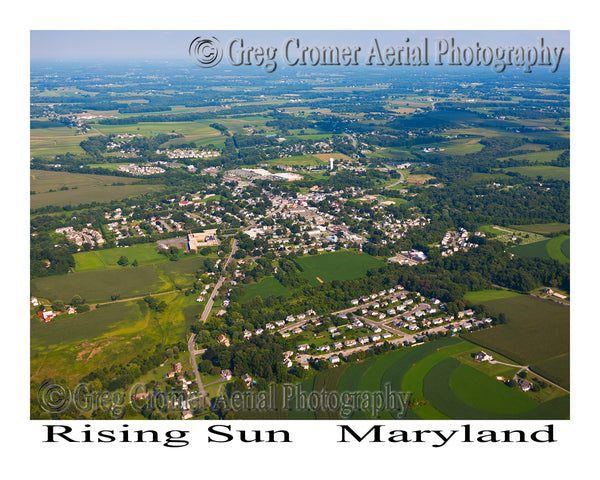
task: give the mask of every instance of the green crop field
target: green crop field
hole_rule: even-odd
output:
[[[567,167],[538,165],[534,166],[511,167],[503,169],[504,172],[514,172],[526,176],[534,178],[540,176],[544,179],[561,180],[569,181],[570,177],[570,169]]]
[[[48,377],[77,381],[92,370],[116,364],[124,364],[145,348],[151,348],[158,343],[173,343],[184,337],[204,305],[195,301],[195,297],[174,293],[159,296],[159,298],[167,303],[167,309],[160,314],[150,311],[142,299],[106,304],[85,313],[72,315],[62,314],[45,323],[35,315],[31,321],[31,379],[39,382]]]
[[[423,391],[425,396],[434,408],[450,418],[475,420],[480,419],[555,419],[568,418],[569,414],[568,396],[562,395],[540,405],[523,391],[512,389],[491,378],[481,374],[475,370],[464,366],[455,358],[447,358],[432,367],[427,373],[423,381]],[[477,385],[470,384],[470,380],[477,380]],[[547,404],[552,404],[553,408],[549,408]]]
[[[186,256],[177,261],[161,263],[156,266],[158,270],[168,277],[169,280],[177,287],[181,288],[191,286],[199,276],[198,273],[203,273],[207,270],[203,267],[203,263],[206,257],[202,256]]]
[[[560,235],[549,240],[546,246],[549,256],[554,259],[562,263],[569,263],[569,252],[570,254],[569,242],[565,250],[563,247],[564,243],[570,241],[570,237],[565,235]]]
[[[549,253],[547,249],[547,245],[550,240],[543,240],[524,245],[520,245],[510,248],[510,252],[523,257],[528,257],[533,258],[537,257],[544,258],[551,258]]]
[[[501,354],[521,365],[527,365],[543,362],[568,353],[570,333],[569,326],[569,307],[528,295],[521,295],[513,297],[482,302],[494,316],[503,312],[507,319],[506,324],[468,334],[465,338]]]
[[[129,302],[121,302],[103,306],[85,313],[71,315],[65,314],[57,316],[47,323],[35,318],[30,322],[31,340],[31,348],[37,352],[48,350],[84,341],[92,341],[105,335],[110,334],[120,329],[127,329],[135,331],[143,329],[147,322],[145,318],[147,308],[144,301],[133,301]]]
[[[501,161],[511,158],[515,160],[526,160],[532,163],[536,162],[541,163],[547,163],[555,160],[566,150],[555,150],[551,151],[536,151],[529,153],[507,157],[497,159]]]
[[[285,296],[289,295],[289,290],[285,287],[275,278],[270,276],[264,278],[259,282],[243,286],[243,293],[240,299],[241,303],[247,302],[257,296],[259,296],[264,299],[268,298],[270,296]]]
[[[175,133],[183,135],[190,140],[200,138],[216,138],[222,136],[219,131],[209,126],[210,123],[214,123],[214,121],[204,120],[198,121],[174,122],[144,122],[135,124],[115,125],[108,125],[98,124],[93,127],[106,135],[115,134],[137,134],[145,136],[161,133]]]
[[[34,209],[48,205],[54,205],[58,206],[88,204],[94,201],[102,202],[120,199],[162,189],[163,185],[137,184],[131,184],[140,180],[127,177],[115,177],[107,175],[80,174],[38,170],[32,170],[30,174],[30,190],[37,192],[30,196],[30,207]],[[69,189],[59,190],[65,187]]]
[[[569,263],[569,257],[568,259],[569,249],[568,244],[563,252],[562,244],[569,241],[569,236],[563,235],[550,239],[536,242],[524,245],[517,246],[510,249],[511,252],[517,255],[525,257],[537,257],[554,259],[562,263]]]
[[[478,304],[485,301],[506,298],[519,295],[518,293],[506,290],[498,289],[490,289],[486,290],[482,290],[478,291],[468,292],[464,295],[464,298],[474,304]]]
[[[416,346],[395,350],[383,355],[358,363],[345,364],[318,373],[307,390],[347,392],[384,392],[386,387],[396,392],[410,392],[412,404],[405,419],[518,419],[567,418],[569,414],[568,394],[555,387],[547,386],[543,394],[526,393],[517,388],[511,388],[495,378],[497,374],[509,379],[516,373],[517,368],[499,364],[478,363],[471,357],[482,347],[455,337],[450,337]],[[363,408],[359,411],[341,410],[336,413],[319,411],[311,415],[307,412],[301,417],[295,412],[288,417],[327,419],[345,418],[358,419],[375,419],[368,408]],[[397,419],[397,412],[384,411],[379,414],[380,419]],[[505,357],[495,356],[499,361],[508,362]]]
[[[105,202],[122,199],[155,191],[164,188],[162,185],[123,185],[119,186],[105,186],[89,187],[69,190],[36,194],[30,196],[30,205],[33,210],[47,205],[65,206],[68,205],[76,206],[82,204],[88,204],[94,202]]]
[[[368,270],[382,266],[384,261],[366,254],[359,254],[353,251],[345,250],[312,256],[304,256],[297,259],[296,261],[303,271],[303,274],[311,284],[316,285],[322,284],[317,277],[324,282],[335,280],[345,280],[359,277],[365,274]]]
[[[123,267],[119,269],[111,269],[79,272],[68,274],[32,279],[31,284],[31,293],[36,296],[53,300],[59,299],[68,303],[74,295],[78,294],[88,302],[105,302],[110,301],[112,295],[120,295],[122,299],[170,290],[174,288],[166,275],[160,276],[156,267],[152,265],[135,267]]]
[[[309,166],[322,165],[326,164],[326,162],[310,155],[304,155],[300,156],[294,156],[290,157],[273,159],[267,161],[268,164],[273,165],[279,165],[302,166]]]
[[[532,398],[519,390],[507,388],[503,383],[465,364],[460,364],[453,372],[450,378],[450,386],[455,395],[465,403],[475,408],[485,407],[486,411],[511,414],[520,413],[537,407],[537,402]],[[482,402],[482,398],[487,398],[486,403]]]
[[[34,129],[30,129],[30,153],[32,157],[53,157],[56,155],[61,155],[69,152],[73,154],[84,154],[84,150],[80,147],[80,143],[94,135],[81,135],[77,134],[76,130],[68,127],[50,127],[52,128]]]
[[[560,249],[562,253],[565,257],[570,259],[570,238],[568,238],[564,240],[560,246]]]
[[[57,171],[37,170],[30,170],[30,189],[40,193],[48,192],[51,189],[57,190],[63,187],[74,188],[78,188],[105,186],[111,186],[115,184],[120,184],[120,185],[133,183],[140,180],[128,177],[118,177],[106,175],[83,174]]]
[[[540,362],[536,363],[531,366],[531,370],[568,389],[570,388],[570,354],[565,354]]]
[[[75,270],[77,272],[92,270],[99,270],[113,268],[123,268],[117,262],[121,256],[126,256],[131,264],[136,259],[140,265],[169,261],[166,257],[156,251],[156,244],[139,244],[126,247],[122,247],[107,249],[98,249],[74,254],[74,258],[76,263]]]
[[[519,225],[513,225],[509,228],[513,228],[522,231],[536,233],[543,235],[561,232],[569,230],[569,224],[561,223],[549,223],[547,224],[541,224]]]

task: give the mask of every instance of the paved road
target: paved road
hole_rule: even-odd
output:
[[[234,239],[231,252],[228,258],[223,267],[222,273],[214,288],[204,309],[199,322],[205,323],[212,309],[215,300],[220,288],[224,284],[225,278],[226,270],[233,256],[237,250],[237,239]]]
[[[198,386],[198,391],[202,398],[207,399],[207,395],[203,385],[196,361],[194,344],[195,342],[196,334],[192,333],[188,341],[188,348],[190,355],[192,365],[196,379],[196,382]]]
[[[234,239],[230,255],[224,265],[221,275],[214,288],[201,316],[200,321],[205,322],[210,313],[216,297],[225,279],[226,269],[237,249],[237,240]],[[199,393],[208,402],[208,397],[204,388],[198,368],[196,359],[196,355],[204,352],[206,350],[195,350],[195,344],[196,334],[191,334],[191,335],[188,341],[188,349],[190,356]]]
[[[400,179],[395,182],[391,184],[386,186],[385,189],[390,189],[399,184],[405,182],[404,177],[402,173],[400,173]]]

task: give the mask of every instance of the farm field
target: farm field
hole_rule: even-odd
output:
[[[117,262],[121,256],[126,256],[131,264],[136,259],[140,265],[169,261],[164,255],[159,254],[156,250],[156,244],[138,244],[126,247],[122,247],[106,249],[97,249],[84,252],[80,252],[73,255],[76,263],[75,268],[76,272],[114,268],[123,268]]]
[[[125,363],[145,348],[151,348],[159,342],[171,343],[180,340],[192,323],[196,320],[204,305],[196,302],[194,296],[172,293],[159,297],[167,303],[167,309],[163,314],[157,315],[148,310],[146,303],[142,299],[108,304],[84,313],[72,315],[63,314],[46,323],[35,317],[31,320],[31,377],[35,382],[51,377],[74,381],[93,370],[114,364]]]
[[[207,119],[198,121],[170,122],[145,122],[133,124],[113,125],[95,124],[94,128],[106,135],[115,134],[137,134],[147,136],[163,133],[175,133],[183,135],[191,141],[201,138],[213,138],[220,137],[221,133],[208,125],[215,122]]]
[[[48,205],[54,205],[58,206],[88,204],[94,201],[102,202],[120,199],[162,189],[163,185],[139,184],[131,184],[139,181],[139,179],[124,177],[115,177],[108,175],[79,174],[66,172],[58,172],[39,170],[32,170],[30,174],[30,190],[37,192],[30,196],[30,208],[34,209]],[[69,189],[60,190],[65,187]]]
[[[315,157],[311,155],[304,155],[300,156],[294,156],[290,157],[280,158],[269,160],[266,162],[270,165],[279,165],[302,166],[309,166],[324,165],[326,162]]]
[[[532,163],[536,162],[541,163],[545,163],[553,161],[557,159],[565,150],[554,150],[552,151],[533,151],[533,152],[509,157],[499,158],[500,161],[507,160],[511,158],[515,160],[526,160]],[[521,149],[521,147],[517,147],[517,149]]]
[[[529,232],[536,233],[543,235],[565,231],[569,230],[569,224],[563,223],[550,223],[546,224],[542,224],[520,225],[512,225],[509,227],[517,230]]]
[[[85,154],[84,150],[80,147],[80,143],[85,140],[94,135],[93,131],[84,135],[77,134],[77,130],[67,127],[51,127],[49,128],[39,128],[30,130],[30,153],[32,157],[53,157],[56,155],[66,154],[68,152],[75,154]]]
[[[540,176],[543,179],[562,180],[569,181],[570,177],[570,169],[567,167],[538,165],[534,166],[530,166],[512,167],[503,169],[504,172],[512,172],[533,178]]]
[[[259,282],[243,286],[243,294],[240,299],[241,304],[259,296],[264,299],[268,298],[270,296],[285,296],[289,295],[289,290],[285,287],[274,277],[265,277]]]
[[[569,236],[561,235],[560,236],[545,240],[525,245],[519,245],[510,249],[511,252],[524,257],[537,257],[554,259],[562,263],[569,263],[570,261],[568,256],[570,252],[568,243],[563,250],[562,245],[566,242],[569,242]]]
[[[506,324],[468,334],[465,338],[484,347],[501,354],[509,358],[519,365],[531,365],[545,362],[545,371],[550,378],[560,379],[559,383],[564,386],[569,384],[568,371],[563,364],[569,360],[565,355],[569,352],[569,307],[528,295],[520,295],[513,297],[482,302],[487,307],[491,314],[497,315],[502,311],[506,316]],[[557,359],[553,362],[547,362],[552,359]]]
[[[204,260],[208,257],[197,255],[192,256],[186,256],[177,261],[171,261],[157,264],[156,268],[163,280],[165,275],[169,281],[178,288],[190,287],[199,276],[199,271],[203,273],[207,270],[203,267]]]
[[[474,304],[478,304],[485,301],[507,298],[520,295],[518,293],[507,290],[497,289],[488,289],[479,291],[467,292],[464,296],[465,300],[469,301]]]
[[[547,240],[547,237],[537,233],[526,231],[521,231],[511,227],[503,227],[495,225],[483,225],[485,226],[480,226],[478,230],[492,236],[497,240],[507,243],[513,241],[513,237],[521,240],[520,246]]]
[[[343,161],[350,161],[353,159],[347,155],[341,153],[335,152],[331,152],[333,153],[313,154],[312,156],[326,163],[329,162],[329,158],[334,158],[335,163],[336,162]]]
[[[344,364],[316,374],[312,385],[303,386],[304,390],[348,392],[384,391],[386,384],[394,391],[412,392],[411,407],[407,412],[406,419],[458,419],[567,418],[569,414],[568,395],[555,387],[546,387],[544,396],[509,387],[495,378],[498,374],[510,379],[518,369],[500,364],[476,363],[471,356],[481,348],[470,342],[453,337],[398,350],[358,363]],[[375,419],[370,412],[330,411],[318,411],[311,416],[300,418],[335,419],[339,418],[364,419]],[[397,412],[380,412],[379,419],[396,419]],[[299,412],[291,411],[288,417],[296,419]],[[501,361],[509,362],[505,358],[495,355]],[[556,408],[548,408],[548,402]]]
[[[92,186],[84,188],[53,192],[41,193],[30,196],[30,203],[31,209],[34,209],[49,205],[62,206],[70,205],[75,206],[82,204],[88,204],[92,202],[105,202],[122,199],[162,189],[162,185],[118,185],[113,186]]]
[[[316,286],[322,283],[317,278],[317,277],[324,282],[335,280],[343,280],[355,278],[362,276],[370,269],[379,267],[383,265],[384,261],[366,254],[359,254],[353,251],[345,250],[312,256],[307,256],[299,257],[296,261],[303,271],[303,274],[311,284]]]
[[[117,177],[109,175],[103,175],[83,174],[57,171],[37,170],[30,170],[30,189],[40,193],[48,192],[51,189],[57,190],[62,187],[77,188],[104,186],[111,186],[115,184],[129,184],[140,181],[138,179],[127,177]]]
[[[31,280],[31,293],[36,296],[48,299],[52,301],[58,299],[68,302],[75,294],[79,295],[89,303],[102,302],[107,302],[111,300],[111,296],[119,294],[122,299],[170,290],[174,288],[169,279],[166,275],[159,275],[159,270],[154,265],[146,265],[137,267],[123,267],[119,269],[111,269],[92,271],[86,271],[48,277],[36,278]]]
[[[91,341],[107,335],[118,330],[133,332],[143,329],[147,323],[146,315],[147,309],[145,302],[141,301],[122,302],[106,305],[84,313],[71,315],[65,314],[59,315],[47,323],[35,318],[31,322],[31,349],[39,352],[58,348],[84,341]]]

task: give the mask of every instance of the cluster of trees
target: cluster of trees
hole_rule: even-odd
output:
[[[50,233],[40,233],[31,237],[30,244],[30,274],[31,278],[42,277],[66,273],[75,266],[75,261],[73,255],[77,250],[76,245],[66,241],[63,237],[59,240],[57,236]]]

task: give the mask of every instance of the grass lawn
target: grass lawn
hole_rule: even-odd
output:
[[[321,255],[299,257],[296,261],[298,265],[302,268],[303,274],[311,284],[317,286],[321,284],[317,277],[324,282],[335,280],[343,280],[357,278],[364,275],[369,270],[384,265],[384,261],[366,254],[359,254],[353,251],[347,250],[340,250],[336,252],[320,254]]]

